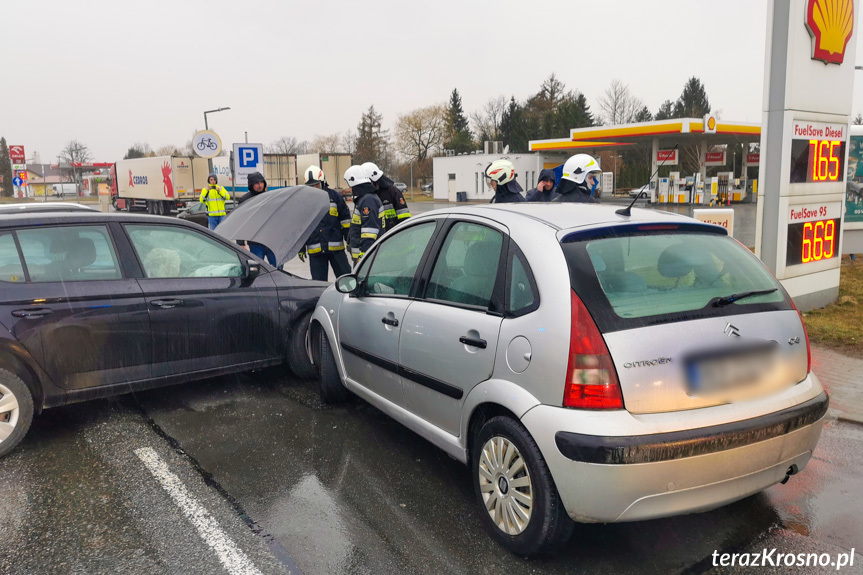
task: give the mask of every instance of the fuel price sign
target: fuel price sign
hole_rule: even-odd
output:
[[[793,126],[790,165],[790,183],[828,183],[845,182],[845,154],[848,128],[846,124],[836,125],[802,121],[795,121]]]
[[[787,235],[786,258],[786,266],[801,265],[839,257],[839,245],[841,218],[841,204],[836,202],[815,204],[795,205],[789,208]]]

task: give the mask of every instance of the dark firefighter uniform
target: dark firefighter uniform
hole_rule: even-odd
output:
[[[384,231],[383,216],[384,209],[373,184],[369,183],[362,183],[352,188],[354,196],[354,209],[349,230],[349,241],[352,260],[355,265]]]
[[[405,220],[411,216],[410,212],[402,192],[394,186],[392,181],[385,176],[382,176],[376,183],[378,190],[378,194],[384,209],[383,215],[384,223],[384,228],[388,231],[392,229],[399,223]]]
[[[329,196],[329,212],[325,214],[308,239],[301,253],[305,252],[309,256],[312,279],[326,282],[328,274],[328,264],[332,266],[334,274],[338,277],[345,274],[350,273],[350,265],[345,254],[345,245],[343,241],[347,240],[351,221],[351,215],[346,203],[341,194],[325,186],[324,190]]]

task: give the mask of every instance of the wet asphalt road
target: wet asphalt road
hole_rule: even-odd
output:
[[[566,550],[552,558],[525,560],[502,551],[483,533],[466,468],[359,399],[333,408],[320,405],[313,382],[296,381],[275,370],[222,378],[46,411],[18,450],[0,462],[0,573],[230,573],[136,453],[151,448],[231,541],[257,573],[355,574],[360,573],[645,573],[785,573],[787,568],[712,568],[712,552],[759,552],[776,547],[779,553],[840,553],[856,549],[855,565],[840,572],[861,573],[863,541],[863,427],[834,421],[826,425],[817,452],[806,469],[788,483],[721,509],[694,515],[631,524],[578,526]]]

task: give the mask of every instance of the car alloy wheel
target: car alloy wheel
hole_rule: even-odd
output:
[[[533,486],[528,468],[518,448],[510,441],[504,437],[496,436],[489,439],[483,446],[478,469],[480,491],[487,511],[494,524],[503,532],[511,536],[518,535],[526,529],[530,521],[534,505]]]
[[[20,408],[18,400],[13,392],[0,382],[0,443],[7,439],[14,431],[18,423],[20,415]]]
[[[0,458],[12,451],[23,439],[30,427],[33,417],[34,409],[33,400],[30,390],[18,376],[0,367]]]

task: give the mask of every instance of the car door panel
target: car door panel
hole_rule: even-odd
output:
[[[401,380],[398,374],[398,345],[405,313],[411,303],[408,299],[369,297],[345,298],[340,307],[339,314],[339,338],[347,376],[375,393],[400,406],[404,406],[404,400]]]
[[[126,225],[126,230],[147,277],[138,280],[146,301],[151,323],[153,358],[153,377],[164,377],[280,360],[284,352],[277,343],[280,314],[277,288],[269,273],[262,273],[250,279],[239,276],[237,267],[241,266],[242,250],[228,246],[204,232],[178,225],[160,224],[156,225]]]
[[[58,387],[73,390],[135,382],[151,377],[151,354],[149,318],[142,292],[134,279],[123,279],[107,226],[47,226],[20,230],[16,232],[27,267],[29,282],[4,285],[0,309],[0,322],[6,325]],[[87,279],[87,278],[113,276],[117,279]],[[74,253],[76,246],[87,253]]]
[[[273,359],[277,357],[275,341],[278,303],[271,277],[267,274],[257,277],[252,285],[241,286],[238,278],[188,278],[182,281],[171,279],[139,279],[150,313],[154,362],[154,377],[227,367],[234,365]],[[273,293],[268,297],[261,297],[258,287],[261,283]]]
[[[463,401],[473,387],[490,377],[493,370],[499,332],[502,320],[500,316],[437,303],[419,301],[412,303],[405,316],[400,343],[399,361],[401,365],[406,407],[415,414],[453,434],[459,434]]]
[[[376,245],[373,252],[366,256],[358,272],[360,286],[355,293],[344,298],[339,310],[338,325],[339,338],[347,376],[373,392],[400,406],[405,406],[399,367],[399,341],[405,314],[411,304],[411,296],[417,274],[425,260],[438,226],[438,221],[427,221],[421,223],[399,227]]]
[[[428,261],[419,283],[423,286],[423,300],[413,302],[406,314],[399,345],[399,355],[406,408],[421,418],[454,435],[459,435],[463,401],[473,387],[489,378],[493,372],[498,338],[503,317],[506,246],[506,230],[479,218],[459,217],[448,222],[446,229],[441,231],[438,252]]]

